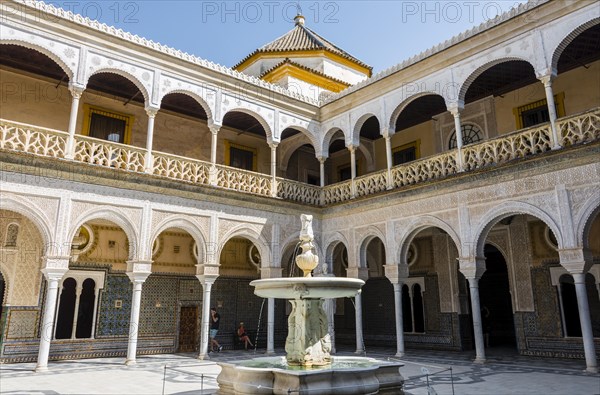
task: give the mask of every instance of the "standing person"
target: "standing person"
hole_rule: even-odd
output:
[[[241,342],[244,342],[245,350],[249,349],[248,348],[248,343],[252,347],[254,346],[251,341],[245,329],[244,324],[243,322],[240,322],[237,332],[238,337]]]
[[[219,328],[220,320],[220,316],[217,311],[215,307],[211,307],[210,311],[211,315],[211,323],[209,335],[210,337],[211,351],[215,351],[213,346],[216,345],[219,352],[222,350],[222,347],[215,338],[218,332]]]

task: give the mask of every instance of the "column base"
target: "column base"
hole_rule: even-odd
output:
[[[594,374],[598,373],[598,367],[587,367],[584,371],[588,373],[590,373]]]
[[[354,354],[363,355],[367,353],[365,352],[367,351],[358,349],[354,352]]]
[[[484,364],[486,363],[486,359],[484,358],[476,357],[473,361],[474,363],[479,364]]]
[[[265,355],[274,355],[275,353],[275,351],[273,350],[267,350],[265,353]]]
[[[197,359],[202,360],[209,360],[210,358],[207,352],[205,355],[204,353],[202,353],[198,355]]]
[[[125,361],[125,365],[128,366],[132,366],[137,364],[135,363],[137,363],[135,359],[128,359]]]
[[[395,355],[395,357],[404,357],[405,353],[403,352],[397,352]]]
[[[39,366],[39,365],[35,367],[34,372],[38,373],[47,372],[49,370],[47,366]]]

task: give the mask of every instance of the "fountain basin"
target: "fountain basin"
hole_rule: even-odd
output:
[[[372,358],[360,357],[333,357],[331,364],[325,367],[309,368],[288,365],[284,357],[263,357],[237,362],[218,362],[222,370],[217,379],[219,386],[218,394],[300,394],[304,393],[312,395],[345,394],[369,394],[376,393],[402,394],[404,380],[399,370],[404,364],[397,362],[380,361]]]
[[[287,278],[262,279],[253,281],[249,284],[255,287],[254,293],[258,296],[265,298],[288,299],[324,299],[346,297],[353,297],[360,292],[361,288],[364,284],[363,280],[351,278],[329,277],[291,277]]]

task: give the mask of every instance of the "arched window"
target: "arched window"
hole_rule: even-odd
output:
[[[461,128],[463,140],[463,146],[475,143],[483,140],[483,133],[480,128],[476,125],[472,124],[462,124]],[[456,131],[453,131],[450,137],[449,144],[449,149],[457,148]]]
[[[12,224],[9,224],[6,231],[4,247],[8,247],[8,248],[17,246],[17,241],[19,230],[19,225],[15,223],[10,223]]]
[[[413,290],[412,295],[414,323],[414,332],[420,333],[424,333],[425,329],[424,328],[424,320],[423,301],[421,291],[421,286],[418,284],[413,284]]]
[[[105,272],[101,271],[87,271],[69,270],[61,284],[58,309],[56,318],[55,335],[55,339],[81,339],[94,338],[99,292],[103,287]]]

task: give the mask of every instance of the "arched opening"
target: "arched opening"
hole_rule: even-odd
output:
[[[412,308],[414,327],[414,332],[418,333],[422,333],[425,331],[423,303],[421,286],[417,283],[413,285],[412,294]]]
[[[386,263],[386,254],[385,247],[382,241],[379,237],[373,237],[364,242],[361,251],[361,265],[365,265],[368,269],[369,276],[361,292],[362,298],[363,330],[365,346],[388,345],[393,345],[395,341],[395,325],[394,292],[393,285],[385,276],[383,265]]]
[[[19,45],[9,44],[0,44],[0,79],[2,83],[2,118],[33,125],[61,130],[66,130],[68,124],[71,96],[67,88],[69,77],[65,71],[66,67],[60,65],[53,59],[42,52]]]
[[[2,273],[0,271],[0,337],[1,339],[4,333],[4,323],[5,321],[3,316],[4,306],[5,293],[6,289],[5,279]]]
[[[356,334],[355,307],[354,309],[353,299],[349,298],[338,298],[334,300],[336,304],[334,320],[336,345],[350,345],[355,344]],[[348,252],[346,247],[343,242],[336,242],[335,244],[328,247],[328,258],[331,262],[333,270],[333,274],[337,277],[347,277],[348,259]]]
[[[570,90],[564,99],[563,108],[564,113],[558,115],[572,115],[588,110],[595,105],[591,103],[598,103],[600,96],[596,88],[600,83],[600,24],[596,24],[582,31],[565,47],[558,58],[556,66],[558,76],[553,82],[553,90],[555,95]]]
[[[497,248],[487,243],[485,246],[486,269],[479,282],[480,298],[482,325],[486,347],[495,347],[516,348],[516,339],[507,264],[505,258]]]
[[[359,131],[360,145],[369,152],[371,157],[375,158],[375,163],[368,163],[366,157],[362,151],[360,153],[360,162],[357,163],[357,168],[362,169],[360,175],[368,174],[369,172],[386,168],[385,141],[381,133],[381,129],[379,121],[376,116],[371,116],[365,120]]]
[[[75,317],[77,294],[77,283],[75,279],[71,278],[68,278],[62,282],[62,289],[60,290],[60,294],[57,318],[55,332],[55,339],[70,339],[73,334],[73,325]]]
[[[316,157],[315,150],[311,144],[306,144],[295,150],[287,163],[286,178],[318,186],[320,185],[320,164]]]
[[[253,241],[243,237],[233,237],[223,245],[220,256],[219,276],[212,289],[211,298],[211,306],[215,307],[220,315],[220,321],[219,334],[216,339],[226,349],[233,349],[236,345],[236,331],[240,322],[244,322],[245,327],[253,344],[257,340],[257,348],[266,348],[267,328],[267,301],[253,294],[254,288],[250,286],[250,282],[260,277],[260,269],[262,261],[260,251]]]
[[[153,145],[153,150],[165,152],[196,159],[210,161],[211,155],[211,143],[212,135],[207,125],[208,116],[203,106],[193,97],[184,93],[175,92],[167,94],[162,98],[160,111],[156,114]]]
[[[351,167],[351,154],[346,146],[344,133],[340,130],[337,130],[331,137],[328,149],[328,159],[326,163],[326,172],[328,180],[331,180],[331,183],[343,182],[351,179],[352,172]],[[364,148],[356,148],[355,154],[356,160],[356,175],[357,177],[366,173],[369,164],[365,156],[362,151]]]
[[[148,277],[144,286],[144,292],[142,303],[142,309],[150,314],[157,310],[165,316],[154,317],[149,320],[151,325],[164,325],[164,321],[168,321],[176,334],[176,352],[193,352],[199,350],[201,311],[203,293],[200,282],[195,277],[197,264],[203,262],[203,250],[196,240],[187,230],[177,227],[169,227],[161,232],[153,241],[152,250],[152,275]],[[180,289],[172,294],[161,292],[161,289]],[[173,274],[177,274],[179,278],[172,278]]]
[[[92,328],[94,320],[94,314],[96,299],[95,291],[96,287],[95,280],[88,278],[83,281],[77,314],[77,320],[75,338],[90,338],[92,334]]]
[[[245,112],[233,110],[227,113],[223,119],[223,126],[219,132],[219,137],[222,141],[222,146],[224,148],[220,162],[227,166],[235,167],[239,169],[269,174],[271,170],[270,163],[270,149],[267,143],[267,133],[264,126],[258,118]]]
[[[415,160],[435,154],[438,150],[435,146],[435,141],[438,141],[437,120],[439,115],[445,113],[447,109],[445,101],[443,97],[437,94],[431,94],[423,95],[414,99],[407,104],[403,103],[394,111],[398,114],[396,118],[391,120],[395,132],[391,139],[393,166],[405,164]]]

